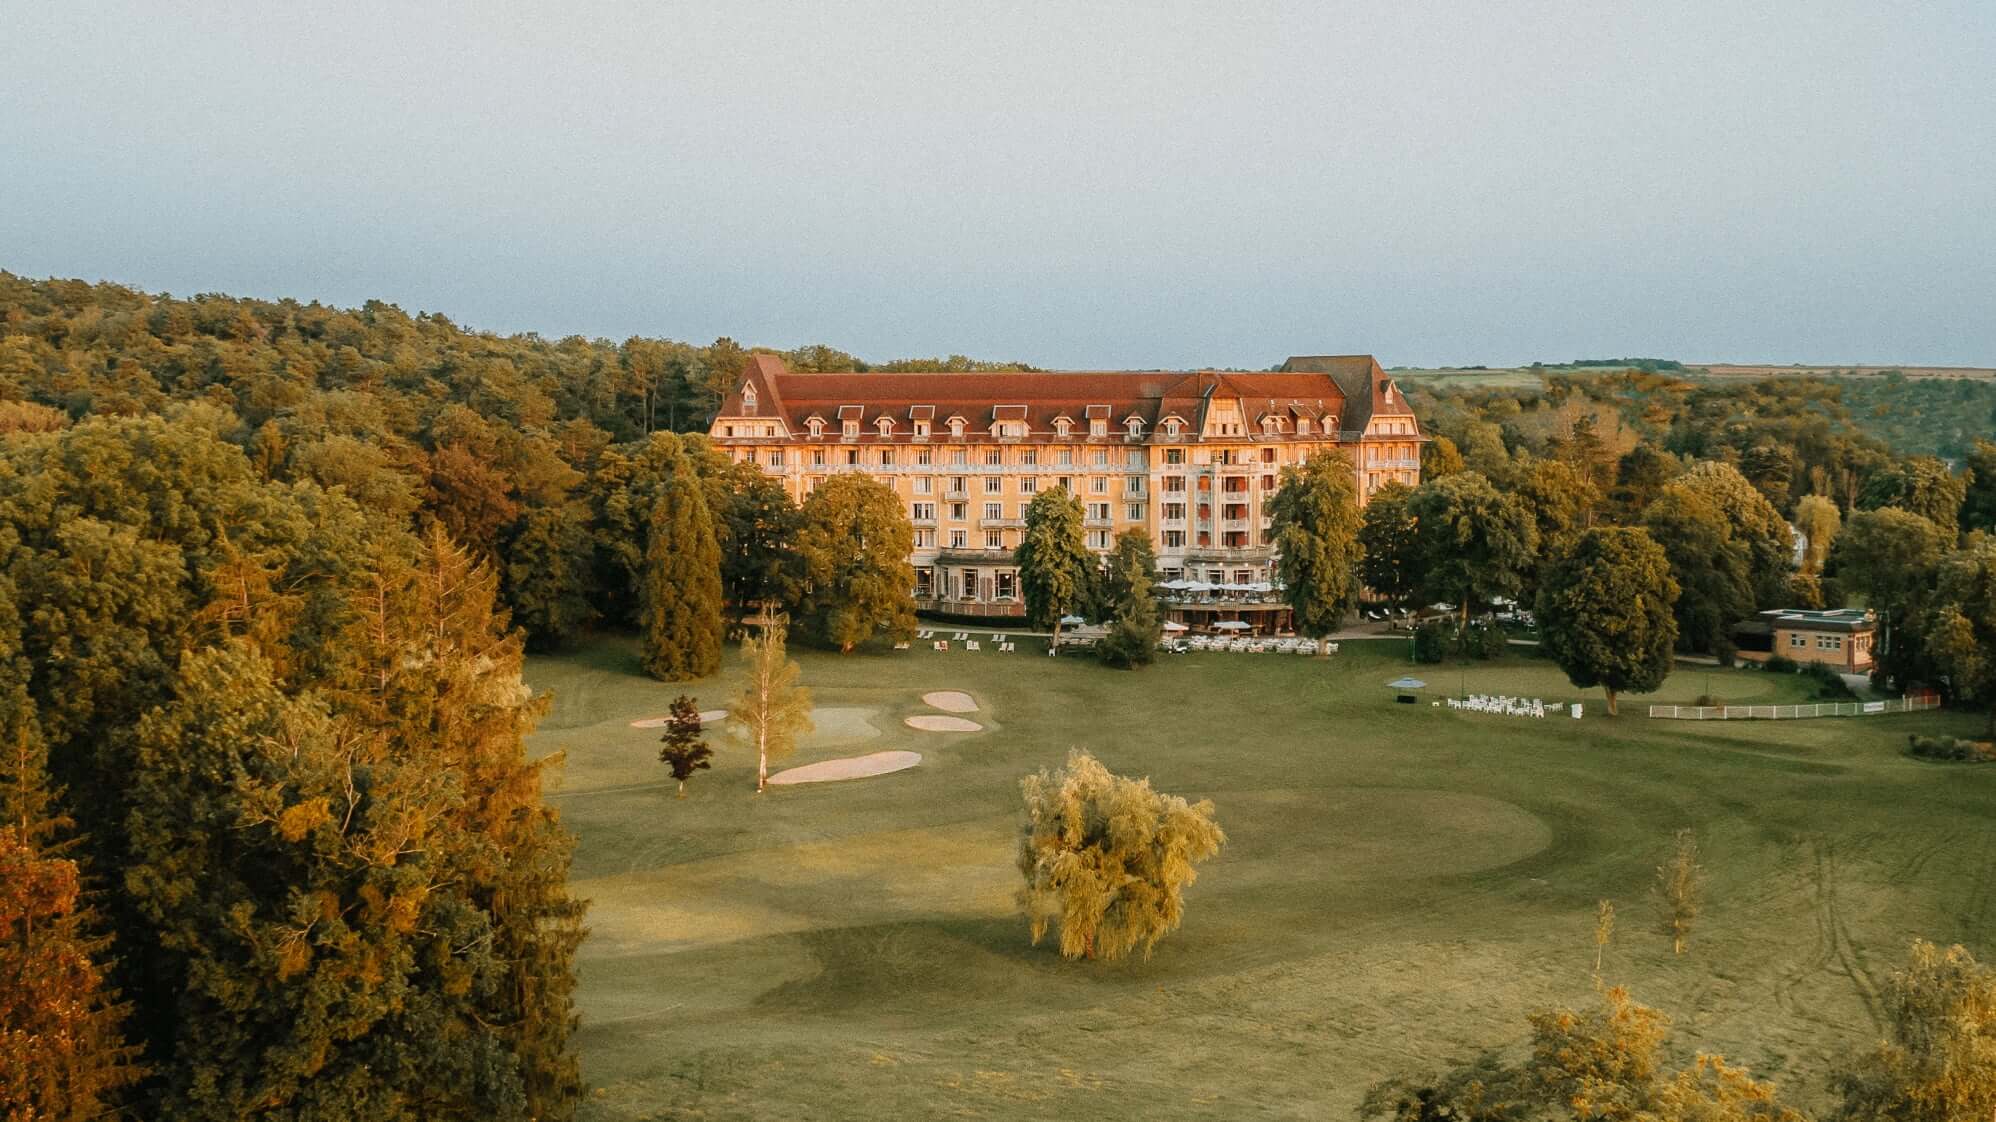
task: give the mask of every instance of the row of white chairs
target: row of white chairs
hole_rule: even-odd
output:
[[[926,641],[934,640],[939,633],[931,629],[919,629],[915,635],[915,640]],[[970,632],[959,631],[949,636],[947,641],[966,642],[972,641]],[[1010,635],[1003,633],[989,635],[989,641],[1000,644],[1008,642]]]
[[[1228,639],[1215,637],[1195,636],[1185,642],[1186,648],[1193,651],[1219,651],[1237,653],[1268,653],[1315,655],[1319,652],[1317,640],[1292,638],[1278,639]],[[1327,653],[1337,654],[1340,646],[1334,642],[1327,644]]]
[[[988,643],[992,648],[1001,652],[1015,652],[1017,643],[1011,641],[999,642],[995,638]],[[985,645],[985,641],[965,639],[962,643],[963,649],[969,651],[980,651]],[[947,651],[951,649],[952,640],[932,640],[932,648],[937,651]],[[908,643],[896,643],[896,649],[908,649]]]
[[[1543,718],[1550,712],[1558,709],[1557,703],[1549,706],[1538,698],[1528,699],[1503,696],[1471,695],[1466,698],[1449,698],[1447,704],[1452,709],[1512,716]]]

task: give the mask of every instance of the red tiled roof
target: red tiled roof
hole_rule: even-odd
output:
[[[1066,417],[1085,438],[1088,419],[1109,420],[1111,441],[1125,440],[1124,422],[1133,416],[1144,422],[1145,438],[1152,439],[1159,420],[1174,413],[1192,427],[1187,436],[1195,439],[1204,421],[1206,403],[1213,398],[1238,398],[1246,426],[1259,435],[1264,415],[1282,418],[1282,435],[1293,438],[1295,417],[1332,422],[1347,433],[1360,429],[1373,412],[1405,413],[1404,399],[1396,392],[1391,407],[1383,402],[1384,373],[1370,356],[1295,357],[1276,372],[1220,372],[1210,371],[854,373],[791,372],[776,355],[754,354],[745,366],[743,379],[720,406],[720,418],[781,417],[797,432],[809,417],[863,418],[868,441],[882,440],[874,430],[878,417],[921,419],[964,417],[967,439],[989,439],[994,420],[1027,420],[1032,439],[1052,437],[1055,418]],[[757,409],[751,415],[743,411],[743,387],[756,389]],[[897,425],[894,439],[905,440],[910,433]]]

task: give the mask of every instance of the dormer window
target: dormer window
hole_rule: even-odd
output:
[[[825,422],[821,418],[813,417],[808,420],[807,423],[811,437],[815,439],[823,436]]]
[[[1280,420],[1273,416],[1268,416],[1263,418],[1263,428],[1265,434],[1273,434],[1280,431]]]
[[[1181,422],[1175,417],[1164,422],[1163,426],[1166,436],[1175,438],[1181,434]]]
[[[754,416],[757,411],[757,395],[753,384],[745,383],[742,388],[741,397],[742,401],[741,410],[743,415]]]
[[[964,434],[966,422],[962,417],[953,417],[948,421],[951,431],[951,435],[957,438],[961,438]]]
[[[1062,438],[1067,438],[1070,434],[1071,422],[1068,418],[1062,417],[1056,419],[1054,423],[1057,435]]]
[[[893,434],[893,422],[891,418],[884,416],[877,419],[876,425],[879,436],[886,438],[891,438]]]
[[[927,439],[930,435],[931,422],[924,420],[919,420],[914,422],[914,434],[917,439]]]
[[[1307,418],[1299,417],[1296,422],[1296,431],[1298,435],[1306,435],[1310,433],[1311,429],[1311,421]]]
[[[1127,435],[1132,438],[1139,438],[1143,435],[1144,423],[1142,419],[1137,417],[1131,417],[1126,420],[1126,427]]]
[[[860,425],[858,421],[853,420],[842,421],[842,434],[845,439],[856,439],[859,435]]]

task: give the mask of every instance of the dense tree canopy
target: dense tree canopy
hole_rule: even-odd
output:
[[[1297,630],[1305,634],[1329,636],[1349,617],[1358,599],[1362,550],[1360,542],[1361,519],[1351,461],[1339,453],[1319,453],[1303,465],[1284,468],[1279,488],[1267,503],[1271,540],[1276,548],[1284,595],[1292,610]]]
[[[1061,619],[1084,605],[1088,600],[1094,559],[1086,544],[1081,503],[1063,488],[1053,488],[1040,492],[1026,508],[1021,544],[1015,553],[1027,618],[1033,626],[1050,628],[1058,640]]]
[[[1424,484],[1411,495],[1407,508],[1416,524],[1420,575],[1418,585],[1424,598],[1457,603],[1465,624],[1473,605],[1486,604],[1497,598],[1517,598],[1522,592],[1536,562],[1539,539],[1533,514],[1517,498],[1499,492],[1488,479],[1472,471]]]
[[[1622,692],[1654,692],[1672,669],[1677,632],[1674,611],[1678,590],[1663,550],[1642,529],[1602,527],[1560,539],[1548,559],[1535,606],[1543,648],[1578,688],[1604,687],[1610,716],[1617,713],[1617,695]]]
[[[830,477],[804,502],[796,548],[806,577],[801,609],[820,638],[846,652],[875,636],[906,637],[914,632],[913,571],[908,559],[913,547],[913,531],[904,507],[890,486],[858,473],[842,473]]]

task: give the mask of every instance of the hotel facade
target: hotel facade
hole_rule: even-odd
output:
[[[833,472],[863,472],[894,488],[914,528],[915,597],[921,610],[965,616],[1019,616],[1024,611],[1014,554],[1023,532],[1025,508],[1045,489],[1064,487],[1083,504],[1088,548],[1106,554],[1121,531],[1141,528],[1156,548],[1161,578],[1241,587],[1272,583],[1275,574],[1267,508],[1283,469],[1330,448],[1350,457],[1361,502],[1389,480],[1417,485],[1423,432],[1397,387],[1370,355],[1293,357],[1273,372],[793,373],[776,355],[756,354],[719,410],[709,433],[719,449],[780,479],[799,502]],[[1227,611],[1273,629],[1280,606],[1265,600],[1268,618],[1257,617],[1255,603],[1228,604]],[[1197,622],[1206,616],[1190,596],[1172,616]]]

